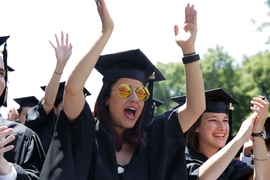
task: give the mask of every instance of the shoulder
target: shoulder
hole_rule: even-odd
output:
[[[151,124],[160,123],[166,123],[168,120],[173,119],[178,119],[177,114],[178,116],[177,112],[177,109],[169,109],[162,114],[155,116],[154,119],[153,119]]]

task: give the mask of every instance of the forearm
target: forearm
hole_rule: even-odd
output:
[[[199,179],[202,180],[217,179],[227,167],[230,163],[234,157],[237,152],[244,142],[241,141],[243,140],[239,140],[233,139],[224,147],[211,157],[200,167],[199,172]]]
[[[101,32],[93,46],[92,46],[88,52],[77,65],[69,77],[67,83],[66,90],[73,93],[82,93],[83,88],[86,81],[93,69],[96,64],[97,60],[98,60],[101,53],[109,39],[112,33],[112,31],[107,31],[105,32]]]
[[[269,178],[270,162],[269,156],[265,145],[264,139],[260,137],[253,137],[253,161],[255,169],[254,172],[254,179],[265,179]]]
[[[179,122],[182,128],[183,132],[186,132],[195,122],[204,111],[205,109],[205,101],[204,86],[204,82],[202,74],[199,63],[199,61],[196,61],[191,63],[185,64],[186,85],[186,102],[185,106],[180,108],[179,111]],[[183,108],[183,110],[180,109]]]
[[[57,72],[59,71],[63,72],[63,67],[62,70],[57,69],[59,70],[58,71],[56,70],[57,68],[55,68],[55,71],[54,71],[50,80],[47,86],[46,86],[44,98],[43,105],[45,111],[47,115],[51,110],[53,108],[57,93],[58,92],[59,84],[61,77],[62,74],[58,74],[54,72],[56,71]]]

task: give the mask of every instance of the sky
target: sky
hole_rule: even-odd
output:
[[[264,4],[265,0],[167,0],[106,0],[107,6],[115,24],[114,31],[102,54],[112,53],[140,48],[154,64],[158,62],[166,63],[171,62],[182,62],[182,51],[175,43],[173,26],[177,24],[182,27],[184,20],[184,8],[187,3],[194,4],[198,14],[198,31],[195,49],[201,56],[207,52],[208,48],[214,48],[218,45],[223,47],[229,55],[241,62],[243,55],[250,56],[270,48],[264,44],[269,35],[269,31],[257,32],[256,28],[263,22],[269,21],[267,14],[270,9]],[[65,68],[61,81],[65,81],[78,61],[82,58],[92,45],[101,29],[101,25],[94,0],[42,0],[23,0],[1,1],[1,21],[0,36],[11,35],[7,42],[8,56],[8,63],[15,71],[8,74],[9,83],[8,108],[1,109],[3,116],[10,107],[20,107],[12,100],[15,98],[35,95],[39,100],[44,94],[40,87],[48,84],[56,64],[55,54],[49,40],[55,43],[55,33],[60,37],[61,31],[68,33],[73,47],[72,55]],[[88,79],[85,86],[92,95],[86,98],[92,109],[102,83],[102,77],[95,69]]]

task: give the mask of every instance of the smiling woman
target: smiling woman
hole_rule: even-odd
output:
[[[261,98],[262,96],[254,98],[250,103],[254,106],[251,108],[254,112],[247,120],[243,122],[241,127],[236,136],[231,140],[230,128],[232,123],[231,112],[233,109],[232,105],[238,102],[229,94],[221,88],[216,89],[205,91],[206,101],[206,110],[188,131],[187,136],[187,147],[186,154],[187,170],[189,174],[189,179],[242,179],[247,179],[250,177],[261,177],[263,180],[270,176],[267,173],[267,168],[269,169],[270,165],[270,161],[267,161],[268,159],[267,153],[263,138],[257,138],[253,137],[254,145],[256,144],[257,148],[255,151],[257,158],[264,161],[256,161],[254,166],[249,166],[245,163],[235,159],[234,158],[237,152],[246,141],[251,133],[252,132],[257,132],[263,129],[261,126],[266,120],[269,104],[267,100]],[[183,97],[172,98],[179,103],[183,102]]]

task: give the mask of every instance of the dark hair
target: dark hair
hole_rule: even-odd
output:
[[[194,151],[198,151],[199,147],[199,140],[196,132],[196,128],[200,125],[202,117],[202,114],[198,119],[191,127],[188,131],[187,134],[187,147],[192,150]]]
[[[122,140],[114,128],[111,116],[109,112],[109,106],[106,105],[106,100],[110,97],[111,93],[111,89],[118,79],[108,79],[103,85],[99,94],[96,101],[94,109],[94,117],[96,117],[107,131],[113,134],[114,138],[115,146],[116,151],[120,151],[122,147],[123,141],[124,141],[128,143],[132,143],[134,142],[138,143],[140,142],[146,145],[146,143],[144,139],[144,134],[142,124],[143,126],[143,122],[146,106],[144,106],[142,113],[135,124],[133,128],[127,130],[123,133],[123,137]]]

